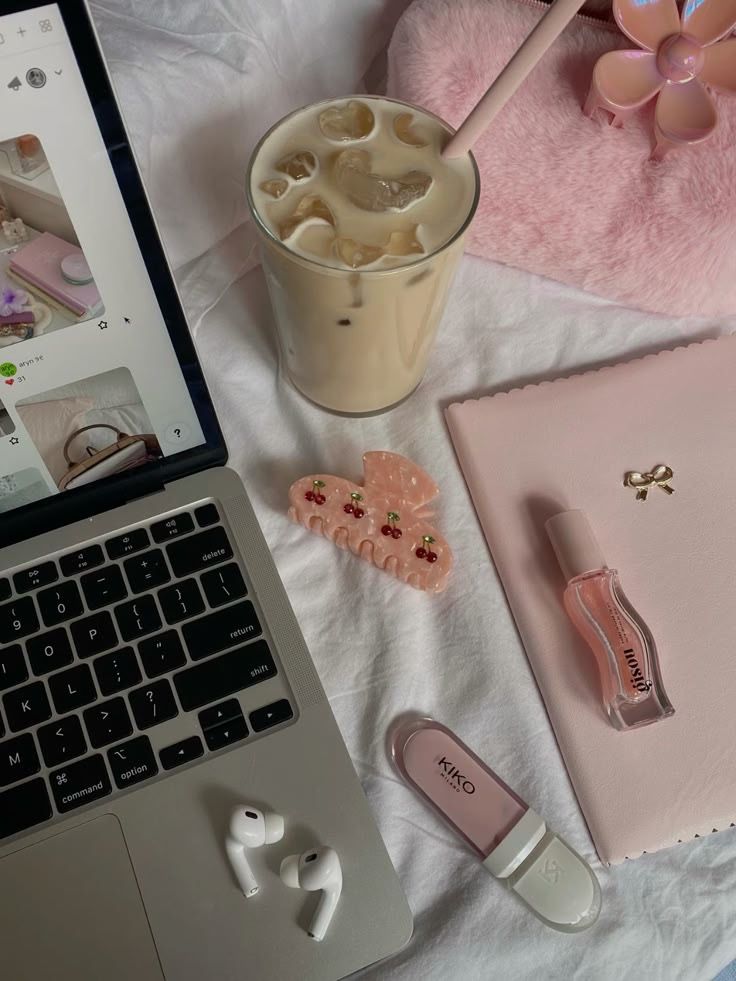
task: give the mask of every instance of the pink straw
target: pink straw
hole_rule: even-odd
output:
[[[555,0],[539,22],[464,121],[442,152],[442,156],[448,158],[460,156],[470,149],[570,21],[586,0]]]

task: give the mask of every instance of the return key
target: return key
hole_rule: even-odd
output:
[[[252,603],[248,600],[221,610],[185,624],[183,628],[183,635],[192,660],[199,660],[261,635],[261,627]]]

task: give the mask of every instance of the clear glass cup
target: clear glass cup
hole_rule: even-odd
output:
[[[424,110],[396,100],[361,95],[326,101],[288,114],[266,133],[252,154],[246,181],[248,203],[259,237],[263,267],[273,308],[283,368],[297,389],[310,400],[337,413],[363,415],[390,409],[413,392],[422,379],[446,303],[449,287],[464,245],[465,234],[476,211],[480,189],[479,171],[471,154],[469,171],[473,183],[468,212],[457,216],[456,227],[439,247],[402,264],[387,268],[338,268],[294,251],[277,237],[260,214],[252,190],[253,168],[266,141],[295,116],[354,99],[364,103],[394,103],[397,108],[434,121],[449,137],[454,131],[439,118]]]

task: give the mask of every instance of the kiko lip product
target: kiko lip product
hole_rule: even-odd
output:
[[[620,730],[636,728],[662,720],[675,713],[663,686],[655,641],[647,626],[623,593],[616,570],[608,568],[585,513],[578,509],[558,513],[546,522],[546,529],[567,582],[563,600],[568,616],[595,656],[601,679],[604,705],[612,725]]]
[[[446,727],[430,719],[423,718],[404,723],[391,734],[391,749],[394,763],[406,782],[425,799],[477,854],[488,871],[504,883],[548,926],[564,932],[577,932],[592,926],[598,918],[601,906],[600,888],[594,873],[585,861],[559,837],[547,829],[544,821]]]

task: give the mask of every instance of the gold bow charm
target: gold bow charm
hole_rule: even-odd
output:
[[[627,472],[624,479],[624,486],[634,488],[636,492],[636,500],[646,501],[650,486],[657,486],[670,496],[675,492],[668,482],[674,478],[673,470],[665,465],[658,465],[650,472]]]

